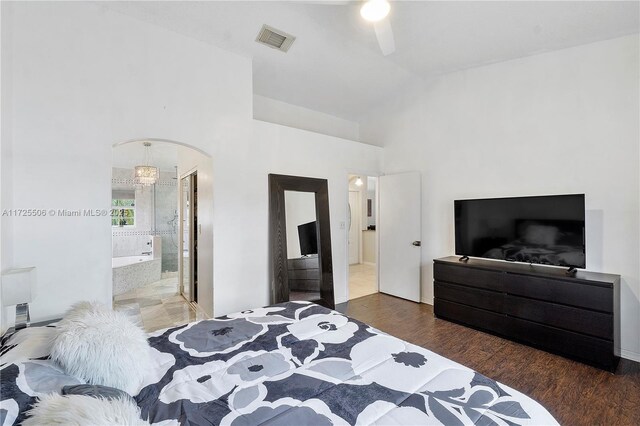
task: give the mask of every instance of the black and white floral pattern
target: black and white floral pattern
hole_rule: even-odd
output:
[[[307,302],[290,302],[283,304],[251,310],[156,332],[149,336],[154,364],[136,398],[144,417],[157,424],[292,425],[369,424],[480,425],[551,425],[557,423],[543,407],[526,396],[441,356],[383,333],[349,317]],[[0,417],[3,425],[20,422],[36,395],[70,383],[74,379],[65,377],[47,360],[26,360],[3,366]]]

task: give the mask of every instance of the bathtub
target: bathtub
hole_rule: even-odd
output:
[[[161,280],[161,258],[154,258],[149,255],[142,255],[140,256],[129,256],[112,258],[112,267],[113,295],[115,296],[134,289],[139,288],[157,281]]]
[[[150,255],[143,255],[141,256],[130,256],[118,257],[112,258],[112,268],[115,268],[135,264],[139,262],[143,262],[153,260]]]

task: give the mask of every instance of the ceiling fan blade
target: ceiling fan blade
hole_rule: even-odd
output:
[[[374,27],[376,36],[381,50],[384,56],[389,55],[395,51],[395,42],[390,22],[388,18],[383,19],[374,23]]]

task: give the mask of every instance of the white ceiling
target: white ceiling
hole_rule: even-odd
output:
[[[640,32],[640,3],[636,1],[564,1],[443,2],[421,1],[392,2],[390,18],[396,40],[396,52],[386,57],[380,53],[372,26],[359,17],[360,2],[284,2],[204,1],[176,2],[135,1],[131,2],[109,2],[106,7],[237,53],[253,58],[254,93],[350,120],[357,120],[399,90],[417,81],[428,79],[439,74]],[[296,36],[296,40],[287,54],[258,44],[254,41],[261,27],[265,23]]]
[[[128,143],[116,146],[113,150],[113,167],[118,168],[133,169],[135,166],[144,164],[145,154],[143,143],[142,141]],[[151,164],[159,168],[161,172],[168,172],[175,173],[175,167],[178,161],[178,145],[170,143],[153,141],[150,150]]]

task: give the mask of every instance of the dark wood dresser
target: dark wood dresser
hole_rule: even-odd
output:
[[[291,291],[314,292],[319,292],[320,290],[319,260],[317,255],[310,255],[309,257],[305,257],[290,259],[288,259],[288,276],[289,288]]]
[[[453,256],[434,260],[434,312],[437,318],[449,320],[586,363],[613,372],[618,364],[620,353],[620,276],[582,271],[570,276],[563,269],[532,265],[475,259],[460,262],[458,257]]]

